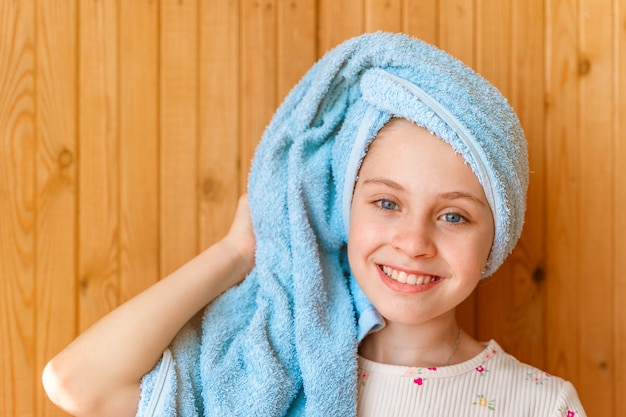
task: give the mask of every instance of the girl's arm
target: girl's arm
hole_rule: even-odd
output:
[[[138,406],[141,377],[155,366],[163,352],[186,322],[215,298],[227,289],[243,280],[253,267],[255,242],[249,215],[247,201],[244,195],[240,200],[231,229],[225,237],[176,271],[108,314],[88,329],[49,362],[43,372],[44,387],[51,400],[66,411],[77,416],[134,416]]]

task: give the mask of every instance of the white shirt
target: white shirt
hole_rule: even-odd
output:
[[[472,417],[476,416],[511,417],[587,417],[575,390],[571,383],[522,363],[504,351],[493,339],[479,355],[468,361],[450,366],[434,368],[415,368],[381,364],[359,357],[359,384],[358,417],[382,416],[405,417]]]

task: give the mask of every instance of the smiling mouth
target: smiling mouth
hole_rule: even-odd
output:
[[[388,266],[382,266],[381,264],[381,269],[385,275],[393,280],[403,284],[414,285],[414,286],[425,285],[440,280],[441,278],[437,276],[427,275],[408,274],[405,272],[396,270]]]

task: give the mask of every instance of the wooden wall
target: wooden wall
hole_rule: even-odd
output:
[[[523,360],[574,381],[590,416],[622,416],[626,384],[626,226],[626,86],[626,0],[132,0],[0,0],[0,416],[62,416],[43,395],[39,377],[46,361],[96,319],[186,261],[225,232],[238,195],[244,191],[249,162],[261,132],[284,95],[321,54],[343,40],[369,30],[403,31],[439,45],[485,75],[505,93],[519,114],[529,139],[532,174],[527,220],[522,241],[498,276],[485,282],[460,311],[465,327],[483,340],[493,337]]]

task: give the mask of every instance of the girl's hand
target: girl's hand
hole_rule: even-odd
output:
[[[256,242],[253,229],[247,197],[247,194],[240,196],[234,219],[229,231],[222,241],[238,254],[240,260],[246,271],[246,275],[252,270],[255,264],[255,252]]]

